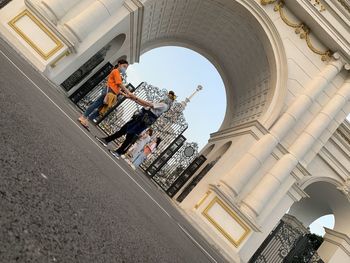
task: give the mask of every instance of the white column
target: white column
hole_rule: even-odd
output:
[[[228,174],[221,179],[222,184],[230,190],[230,195],[237,196],[243,187],[258,170],[270,155],[276,146],[287,134],[289,130],[291,130],[296,122],[307,110],[320,94],[337,75],[345,64],[340,60],[333,60],[317,75],[307,87],[304,93],[299,96],[283,115],[282,115],[271,129],[270,133],[265,135],[257,141],[228,173]]]
[[[40,2],[40,6],[41,10],[45,13],[44,15],[51,21],[56,24],[60,19],[68,13],[80,0],[43,0],[41,1]]]
[[[242,200],[241,209],[249,215],[249,216],[254,217],[258,216],[290,174],[297,164],[301,161],[312,146],[324,131],[339,111],[349,102],[350,94],[350,79],[347,79],[339,90],[327,104],[318,114],[315,119],[311,122],[291,146],[289,149],[289,153],[283,156],[271,169],[247,196]]]
[[[110,17],[122,6],[123,2],[122,0],[97,0],[89,6],[82,12],[77,16],[66,22],[64,25],[65,30],[77,41],[74,42],[81,42],[92,32],[106,20]]]

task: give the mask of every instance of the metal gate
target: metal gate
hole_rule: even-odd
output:
[[[249,263],[324,263],[317,255],[315,247],[312,250],[309,245],[305,251],[303,249],[308,241],[309,230],[304,227],[296,218],[290,215],[286,214],[275,228],[269,235],[249,261]],[[307,255],[303,256],[304,251]]]
[[[163,190],[167,192],[170,187],[197,156],[198,154],[198,145],[195,143],[189,143],[185,142],[176,152],[153,176],[152,178]]]
[[[141,166],[145,171],[159,156],[173,141],[187,129],[188,125],[184,117],[183,112],[184,107],[180,102],[175,102],[169,111],[165,113],[151,126],[154,130],[153,137],[160,137],[162,141],[156,152],[149,157]],[[96,122],[96,123],[105,133],[109,135],[115,132],[131,118],[135,111],[140,110],[141,106],[132,101],[119,96],[117,104]],[[106,86],[108,75],[112,68],[112,64],[106,64],[102,69],[93,76],[78,90],[69,98],[83,111],[98,97]],[[159,101],[167,95],[167,90],[158,88],[143,82],[135,88],[130,83],[126,87],[137,96],[142,99],[149,101]],[[115,141],[118,146],[123,141],[124,140],[121,138]]]

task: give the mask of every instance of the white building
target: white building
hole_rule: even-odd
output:
[[[350,125],[345,119],[350,111],[350,0],[344,0],[104,0],[13,0],[0,9],[0,34],[19,52],[50,80],[59,86],[74,73],[65,89],[68,97],[107,62],[114,64],[119,58],[125,57],[132,63],[138,62],[140,55],[148,50],[165,45],[175,45],[189,48],[203,55],[215,65],[225,84],[227,99],[227,109],[223,124],[217,132],[213,134],[202,152],[209,162],[222,157],[179,206],[202,234],[232,262],[247,262],[287,210],[307,226],[321,215],[335,214],[335,225],[333,230],[327,229],[324,242],[318,251],[324,262],[350,262],[350,163]],[[88,61],[93,67],[83,72],[80,67]]]

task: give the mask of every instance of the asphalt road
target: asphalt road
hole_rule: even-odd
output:
[[[59,88],[50,83],[19,56],[0,37],[0,237],[0,262],[161,262],[225,262],[221,255],[201,237],[182,216],[166,196],[144,176],[133,172],[123,161],[115,160],[92,137],[100,132],[93,127],[90,133],[80,127],[76,120],[79,114]]]

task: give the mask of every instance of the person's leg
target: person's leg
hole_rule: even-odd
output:
[[[135,134],[132,134],[128,133],[127,132],[126,137],[123,143],[122,144],[115,152],[119,154],[120,155],[125,154],[125,153],[132,142],[134,138]]]
[[[99,109],[102,105],[100,106],[93,111],[89,116],[89,119],[93,121],[96,119],[96,121],[99,116],[100,116]]]
[[[146,156],[145,155],[143,151],[132,161],[134,162],[132,162],[135,167],[136,167],[140,166],[143,161],[144,161]]]
[[[101,137],[95,136],[96,140],[100,142],[104,147],[107,147],[109,142],[110,142],[126,134],[127,128],[127,124],[129,123],[126,123],[116,132],[115,133],[110,135],[106,137]]]
[[[106,137],[102,138],[104,141],[108,143],[126,134],[127,128],[127,124],[124,124],[118,131]]]
[[[85,118],[89,118],[89,117],[93,112],[98,110],[99,107],[103,105],[104,100],[106,93],[106,91],[103,91],[101,95],[87,108],[83,114],[83,115]]]

